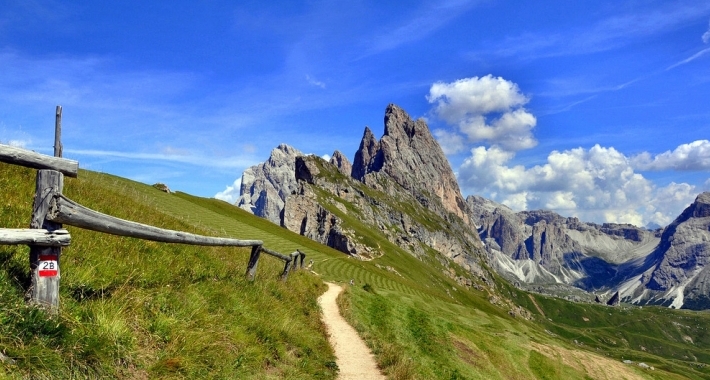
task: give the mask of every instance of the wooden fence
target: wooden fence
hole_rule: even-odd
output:
[[[262,252],[284,261],[285,265],[281,277],[285,282],[291,269],[302,268],[306,255],[298,249],[288,256],[265,248],[262,240],[246,240],[205,236],[165,229],[117,218],[87,208],[62,195],[64,176],[78,177],[78,162],[62,158],[61,129],[62,106],[56,106],[54,157],[37,153],[24,149],[0,144],[0,162],[24,166],[37,169],[36,188],[32,216],[29,229],[16,229],[0,228],[0,245],[15,245],[26,244],[30,246],[30,255],[31,283],[29,291],[31,302],[48,307],[55,312],[59,306],[59,289],[61,248],[70,245],[71,237],[68,231],[63,228],[64,224],[110,234],[168,243],[175,243],[208,246],[221,246],[252,247],[245,275],[252,281],[255,277],[257,265]]]

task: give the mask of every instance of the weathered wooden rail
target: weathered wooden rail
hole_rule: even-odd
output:
[[[280,277],[285,281],[292,269],[302,268],[306,255],[298,249],[287,256],[263,247],[263,241],[204,236],[180,231],[170,230],[117,218],[87,208],[73,201],[62,194],[64,181],[63,176],[78,177],[78,162],[62,158],[61,129],[61,117],[62,109],[59,105],[56,111],[54,157],[7,145],[0,144],[0,162],[38,169],[32,217],[29,229],[16,229],[0,228],[0,245],[17,245],[26,244],[30,246],[30,265],[32,277],[29,293],[31,302],[48,307],[55,312],[59,306],[59,289],[61,248],[71,245],[71,237],[68,231],[63,228],[63,224],[99,232],[160,242],[210,246],[252,247],[245,275],[251,280],[255,279],[256,270],[261,252],[284,261],[284,269]]]

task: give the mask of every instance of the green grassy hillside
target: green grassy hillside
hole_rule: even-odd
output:
[[[162,227],[209,235],[263,240],[267,247],[285,253],[301,248],[314,262],[314,274],[303,271],[293,273],[285,284],[278,280],[283,262],[262,255],[254,283],[245,280],[244,273],[249,254],[248,249],[198,247],[156,243],[90,232],[69,227],[73,243],[62,254],[61,313],[55,318],[24,304],[24,293],[28,283],[28,247],[0,246],[0,331],[1,373],[8,378],[178,378],[333,379],[337,368],[321,322],[316,299],[325,289],[322,280],[357,283],[339,298],[342,311],[372,348],[383,371],[393,379],[477,379],[710,378],[710,343],[708,314],[651,307],[616,308],[571,302],[524,293],[495,276],[495,288],[465,289],[444,274],[450,269],[461,275],[461,268],[432,256],[418,259],[388,242],[375,230],[361,231],[385,247],[385,256],[371,261],[359,261],[260,219],[224,202],[181,194],[167,194],[153,188],[114,176],[82,171],[78,179],[66,179],[64,194],[84,205],[108,214]],[[35,171],[0,164],[0,227],[19,228],[29,225]],[[530,321],[508,314],[518,304],[534,316]],[[654,371],[637,366],[638,361],[654,367]],[[633,360],[634,364],[622,364],[622,359]]]
[[[25,305],[23,294],[29,282],[28,248],[23,246],[0,246],[0,352],[9,359],[1,362],[1,372],[8,378],[258,378],[331,379],[335,377],[334,357],[320,320],[316,297],[326,289],[317,277],[301,272],[293,273],[286,284],[277,280],[284,264],[265,255],[260,261],[256,281],[249,283],[244,276],[249,249],[200,247],[157,243],[102,234],[69,227],[73,244],[62,252],[61,263],[62,275],[60,293],[61,313],[53,318],[42,311]],[[204,213],[214,218],[216,227],[226,219],[182,198],[168,195],[153,188],[110,176],[82,171],[78,179],[65,179],[65,195],[89,207],[119,217],[168,228],[203,234],[226,236],[219,228],[191,219],[192,213]],[[34,189],[34,171],[0,163],[0,219],[2,227],[20,228],[28,226]],[[265,234],[256,229],[238,237],[260,237]],[[276,249],[290,250],[293,245],[283,240]]]

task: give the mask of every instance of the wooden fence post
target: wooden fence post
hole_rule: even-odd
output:
[[[59,307],[59,291],[60,271],[59,266],[61,251],[61,247],[30,246],[30,263],[31,273],[30,298],[31,302],[48,307],[50,311],[56,313]],[[63,190],[63,174],[53,170],[37,170],[36,189],[30,228],[35,229],[45,229],[51,232],[62,229],[62,225],[45,219],[55,194],[61,194]],[[62,147],[60,139],[61,133],[61,106],[57,106],[55,124],[55,140],[54,151],[55,157],[62,157]]]
[[[58,297],[60,273],[59,266],[61,247],[30,246],[30,266],[32,274],[30,292],[32,302],[47,306],[54,311],[60,306]],[[45,229],[51,232],[62,229],[62,225],[45,220],[52,199],[56,193],[61,193],[63,186],[63,174],[52,170],[39,170],[37,174],[36,187],[32,218],[30,229]]]
[[[300,264],[299,264],[301,269],[305,268],[304,267],[304,262],[306,255],[304,252],[300,251],[300,249],[297,249],[297,251],[299,254]]]
[[[293,262],[292,258],[288,260],[285,260],[285,265],[283,273],[282,272],[281,279],[284,281],[286,281]]]
[[[249,280],[254,280],[257,266],[261,251],[262,245],[256,245],[251,247],[252,249],[246,272],[246,275]]]
[[[63,146],[61,142],[61,126],[62,110],[62,106],[58,105],[56,108],[55,129],[54,157],[62,157],[63,153]]]

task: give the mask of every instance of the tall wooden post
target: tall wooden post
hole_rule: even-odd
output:
[[[53,247],[30,246],[30,257],[31,279],[30,298],[31,302],[48,307],[52,312],[57,313],[59,306],[59,291],[60,271],[59,267],[61,251],[61,246]],[[61,194],[63,190],[63,174],[54,170],[38,170],[36,182],[36,189],[30,228],[35,229],[43,228],[52,231],[62,229],[62,224],[46,221],[46,216],[53,198],[55,194]],[[61,106],[57,106],[56,115],[54,153],[55,157],[62,157],[61,132],[61,116],[62,110]]]
[[[63,151],[63,147],[61,141],[61,125],[62,111],[62,107],[63,106],[59,105],[56,107],[55,128],[54,154],[55,157],[62,157]]]

